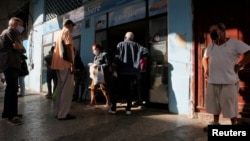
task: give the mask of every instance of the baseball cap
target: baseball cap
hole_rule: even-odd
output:
[[[72,20],[68,19],[65,19],[63,23],[63,25],[69,24],[73,24],[71,25],[75,26],[75,24]]]

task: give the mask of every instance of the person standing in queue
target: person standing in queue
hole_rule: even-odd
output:
[[[237,125],[238,107],[238,102],[239,82],[238,73],[239,69],[243,67],[250,62],[250,46],[243,42],[232,38],[226,37],[226,26],[222,23],[215,23],[210,26],[210,36],[213,42],[205,49],[204,55],[202,59],[202,63],[204,70],[204,76],[207,80],[206,103],[206,112],[213,114],[213,121],[209,124],[214,125],[219,125],[219,121],[220,113],[222,113],[224,117],[230,119],[232,125]],[[243,55],[242,59],[239,60],[240,55]],[[205,127],[203,131],[207,131],[207,127]]]
[[[51,68],[52,59],[54,51],[54,46],[52,46],[49,52],[49,54],[44,57],[45,63],[46,61],[47,72],[46,77],[47,75],[47,86],[48,92],[46,96],[48,98],[52,98],[52,94],[55,92],[57,84],[57,79],[56,70],[52,69]],[[53,89],[52,86],[52,81],[53,83]]]
[[[77,117],[76,116],[69,114],[71,106],[74,88],[74,52],[73,47],[74,47],[73,43],[72,32],[73,28],[75,25],[72,20],[66,19],[63,23],[63,27],[56,40],[53,57],[52,56],[52,61],[51,68],[57,70],[57,81],[58,79],[56,91],[57,95],[55,101],[55,115],[58,120],[69,120],[74,119]],[[62,54],[63,50],[64,50],[67,51],[67,54],[69,57],[68,61],[63,59],[64,58]],[[63,45],[65,48],[63,49]]]
[[[121,94],[125,96],[126,96],[127,105],[125,110],[126,110],[125,114],[130,116],[131,112],[132,100],[132,87],[134,86],[134,82],[139,83],[136,81],[140,80],[137,78],[140,77],[140,59],[148,56],[148,49],[144,47],[136,42],[133,41],[134,37],[134,36],[133,32],[127,32],[124,37],[124,41],[119,42],[117,45],[116,51],[113,64],[115,66],[115,70],[117,73],[118,88],[120,91],[118,95],[118,91],[113,93],[112,96],[112,105],[108,112],[112,114],[116,114],[116,108],[117,98],[121,96]]]
[[[24,30],[23,24],[23,20],[19,18],[15,17],[10,18],[8,25],[10,26],[1,33],[1,34],[3,49],[0,54],[1,60],[6,59],[6,64],[2,64],[2,62],[0,67],[4,74],[6,82],[5,94],[4,99],[4,105],[2,114],[2,118],[7,118],[9,122],[15,125],[19,125],[22,124],[22,119],[21,121],[22,115],[18,113],[18,95],[17,97],[18,89],[18,79],[19,73],[21,69],[21,54],[25,53],[26,51],[23,45],[22,44],[22,36],[21,34]],[[7,56],[6,55],[4,59],[3,53],[4,54],[2,51],[9,52]]]

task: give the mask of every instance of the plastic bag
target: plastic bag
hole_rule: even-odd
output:
[[[95,73],[94,77],[93,81],[94,79],[94,84],[97,85],[95,84],[105,83],[104,74],[103,67],[99,67],[98,69],[95,69],[95,71],[94,75]]]

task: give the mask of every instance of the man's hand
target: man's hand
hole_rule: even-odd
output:
[[[70,69],[70,73],[73,74],[75,73],[75,69],[74,65],[71,65]]]
[[[234,69],[235,73],[239,73],[238,72],[242,66],[241,64],[236,64],[234,67]]]
[[[13,43],[14,49],[24,49],[23,45],[20,43],[15,41],[14,45]]]
[[[206,71],[204,71],[204,75],[205,79],[207,79],[209,74],[208,75],[208,70]]]

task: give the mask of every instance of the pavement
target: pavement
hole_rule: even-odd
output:
[[[71,114],[77,116],[77,119],[71,120],[57,120],[53,114],[53,101],[46,98],[45,93],[40,93],[28,91],[24,97],[19,97],[18,99],[19,113],[24,115],[22,119],[23,123],[22,125],[13,125],[5,119],[0,119],[0,141],[207,141],[207,133],[202,130],[207,125],[208,121],[199,119],[195,119],[182,115],[170,114],[165,110],[146,107],[133,107],[131,116],[125,115],[124,107],[126,103],[119,103],[118,106],[117,113],[114,115],[109,114],[107,111],[102,109],[103,103],[97,101],[97,105],[96,109],[88,110],[83,108],[88,104],[84,102],[79,103],[75,102],[72,103]],[[3,107],[3,103],[4,93],[0,91],[0,110],[2,113]]]

